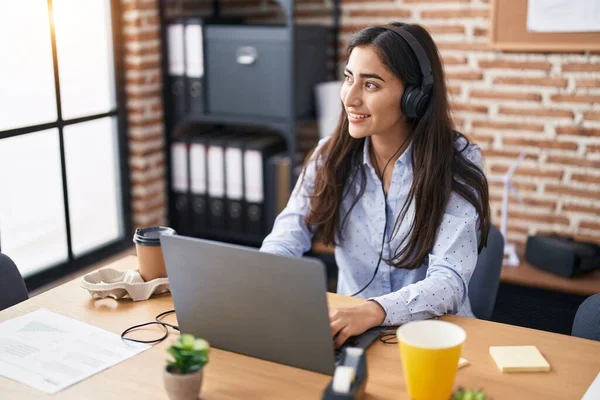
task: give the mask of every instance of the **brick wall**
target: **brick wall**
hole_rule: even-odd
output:
[[[128,122],[129,156],[133,219],[134,227],[166,223],[165,164],[164,153],[163,112],[161,93],[162,84],[161,71],[159,13],[157,0],[121,0],[124,48]]]
[[[509,239],[522,247],[528,234],[553,231],[575,235],[580,238],[600,242],[600,53],[573,53],[551,54],[506,53],[490,49],[487,43],[489,3],[482,0],[403,0],[391,1],[342,0],[340,46],[342,50],[351,34],[367,25],[387,23],[391,20],[420,23],[429,29],[443,57],[455,120],[459,129],[468,135],[484,149],[487,174],[502,174],[522,150],[528,154],[514,177],[514,183],[520,189],[523,205],[513,197],[510,202]],[[131,155],[134,201],[134,218],[138,223],[155,221],[165,217],[162,153],[159,60],[156,0],[122,0],[124,7],[125,34],[127,54]],[[251,15],[256,20],[281,19],[281,14],[271,0],[221,0],[226,14]],[[298,22],[331,25],[331,0],[297,0],[296,15]],[[494,223],[499,225],[501,185],[491,183],[491,197]]]

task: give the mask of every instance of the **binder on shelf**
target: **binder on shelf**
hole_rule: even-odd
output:
[[[287,205],[292,189],[293,182],[291,179],[292,174],[291,171],[291,158],[287,154],[283,153],[276,161],[277,165],[276,184],[277,182],[276,199],[276,214],[279,215]]]
[[[225,176],[225,151],[228,140],[237,136],[237,134],[229,132],[222,132],[224,133],[212,136],[207,139],[207,163],[208,185],[208,226],[211,232],[220,233],[225,232],[227,228],[226,217],[225,190],[226,186]]]
[[[193,226],[192,229],[194,236],[201,235],[209,231],[210,225],[209,173],[210,175],[208,151],[211,139],[221,136],[222,132],[217,129],[213,129],[202,132],[197,132],[191,140],[190,147],[190,169],[191,209],[192,213],[191,218]]]
[[[267,234],[267,227],[265,210],[273,209],[275,206],[270,198],[265,195],[265,191],[268,180],[267,173],[267,161],[270,156],[285,150],[285,143],[279,136],[265,136],[258,138],[249,140],[246,144],[244,155],[244,197],[246,204],[245,232],[249,234],[262,236]]]
[[[190,219],[189,194],[188,163],[188,144],[185,138],[177,138],[171,144],[170,152],[171,158],[171,192],[173,197],[171,214],[175,220],[170,222],[177,232],[183,234],[188,234],[191,232]]]
[[[184,43],[184,28],[183,21],[177,20],[167,26],[168,63],[168,86],[170,103],[169,107],[171,124],[173,125],[182,120],[186,113],[186,100],[185,66]]]
[[[204,86],[203,82],[204,76],[203,36],[203,26],[202,19],[198,18],[190,18],[186,20],[185,31],[185,74],[188,102],[189,107],[188,112],[194,114],[204,114]]]
[[[191,205],[192,215],[191,220],[193,225],[192,230],[194,235],[206,231],[207,227],[208,213],[207,184],[207,150],[204,137],[196,137],[191,140],[189,149],[190,159],[190,177]]]
[[[244,165],[243,165],[245,145],[250,136],[243,135],[227,140],[225,152],[225,184],[226,197],[225,202],[227,231],[240,233],[244,231],[245,213],[246,208],[244,198]]]
[[[265,212],[265,224],[266,234],[271,231],[276,218],[286,206],[291,192],[291,184],[290,180],[291,174],[291,165],[290,158],[285,151],[271,156],[267,161],[267,183],[265,191],[267,199],[271,199],[271,203],[274,207],[266,207]]]
[[[174,210],[172,215],[178,215],[176,204],[184,202],[183,197],[178,195],[185,187],[187,205],[185,215],[180,217],[178,224],[184,226],[184,233],[194,235],[198,230],[203,231],[206,226],[206,194],[207,190],[206,175],[206,151],[205,142],[203,138],[216,132],[216,128],[211,125],[184,124],[177,125],[173,133],[174,138],[171,145],[172,175],[172,206]],[[183,151],[185,145],[185,158],[182,157]]]

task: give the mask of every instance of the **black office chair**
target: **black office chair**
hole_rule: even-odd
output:
[[[579,307],[575,315],[572,330],[572,336],[593,340],[600,341],[600,292],[587,298]]]
[[[28,299],[28,292],[24,281],[16,265],[7,255],[0,253],[0,311]]]
[[[469,283],[469,297],[474,315],[479,319],[490,320],[493,311],[500,281],[500,276],[504,255],[504,239],[500,231],[496,227],[491,226],[488,236],[487,246],[483,248],[481,252],[478,256],[478,260],[476,266]]]

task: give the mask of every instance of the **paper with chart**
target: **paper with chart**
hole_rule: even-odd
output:
[[[28,314],[0,323],[0,375],[28,385],[47,393],[52,394],[150,348],[148,345],[122,341],[120,336],[96,327],[45,309],[40,309]]]
[[[537,32],[589,32],[600,31],[600,1],[596,0],[528,0],[527,19],[527,30]]]
[[[590,400],[599,399],[600,397],[600,374],[599,372],[595,379],[585,393],[581,400]]]

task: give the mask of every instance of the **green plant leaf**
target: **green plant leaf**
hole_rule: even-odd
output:
[[[487,396],[483,390],[465,389],[459,386],[453,393],[451,399],[454,400],[490,400],[490,397]]]
[[[167,352],[173,356],[176,359],[180,357],[180,350],[174,347],[169,347],[167,350]]]
[[[208,342],[202,339],[197,339],[194,341],[193,350],[196,351],[208,351],[209,347],[209,346]]]
[[[182,344],[184,348],[188,349],[193,347],[195,340],[195,339],[192,335],[188,334],[185,334],[180,337],[180,339]]]
[[[208,342],[203,339],[196,339],[193,335],[185,334],[179,337],[167,350],[168,353],[173,356],[173,360],[167,360],[167,365],[177,370],[182,374],[193,372],[201,368],[208,363],[208,355],[210,348]]]

